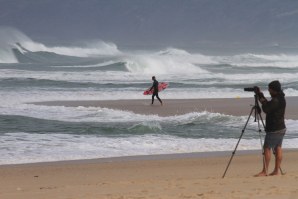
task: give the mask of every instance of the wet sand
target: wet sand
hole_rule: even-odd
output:
[[[108,158],[90,160],[70,161],[16,165],[0,165],[0,199],[31,199],[35,198],[50,199],[144,199],[184,199],[189,198],[198,199],[247,198],[251,199],[266,198],[274,199],[281,198],[297,198],[298,192],[297,186],[298,176],[298,150],[285,150],[282,166],[285,175],[261,177],[252,177],[262,169],[262,158],[261,151],[237,151],[224,179],[222,177],[232,152],[221,152],[163,155]],[[162,116],[170,116],[202,111],[217,112],[230,115],[242,116],[249,115],[254,101],[253,97],[242,99],[208,99],[164,100],[164,107],[157,103],[151,107],[150,100],[127,100],[105,101],[69,101],[39,102],[34,104],[52,106],[69,106],[102,107],[130,111],[140,114],[152,114]],[[298,119],[298,110],[297,97],[289,97],[287,106],[286,119]],[[268,171],[272,171],[274,163],[273,157]]]
[[[76,107],[80,106],[87,107],[97,107],[129,111],[139,114],[150,115],[148,114],[158,115],[163,117],[168,116],[180,115],[192,112],[198,112],[205,111],[225,114],[230,115],[241,116],[245,116],[250,114],[252,108],[255,104],[254,98],[225,98],[221,99],[163,99],[164,103],[162,107],[156,99],[154,105],[151,105],[151,100],[112,100],[108,101],[104,100],[92,101],[59,101],[37,102],[33,103],[38,105],[55,106],[66,106]],[[298,118],[298,97],[286,97],[287,105],[285,118],[297,120]]]

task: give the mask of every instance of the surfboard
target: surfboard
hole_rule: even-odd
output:
[[[160,92],[167,88],[169,84],[165,82],[160,82],[158,85],[158,91]],[[145,90],[143,94],[146,95],[152,95],[154,90],[153,88],[150,92],[150,88],[152,87],[148,88],[149,89]]]

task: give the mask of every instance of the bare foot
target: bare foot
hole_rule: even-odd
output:
[[[271,175],[269,176],[279,175],[279,173],[275,171],[274,171],[268,175]]]
[[[263,171],[259,173],[255,175],[254,176],[254,177],[258,177],[267,176],[266,172]]]

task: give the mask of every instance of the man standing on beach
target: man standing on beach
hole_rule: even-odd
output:
[[[151,105],[153,105],[154,101],[154,100],[155,95],[161,104],[162,105],[163,105],[162,100],[159,98],[158,93],[158,84],[159,84],[155,77],[156,76],[152,76],[153,84],[151,88],[150,87],[150,92],[153,88],[154,89],[153,92],[152,97],[152,101]]]
[[[266,134],[264,142],[264,157],[265,159],[263,165],[263,170],[255,176],[267,176],[267,172],[271,156],[271,148],[275,154],[275,167],[272,173],[268,175],[278,175],[281,164],[282,158],[282,143],[286,130],[284,119],[286,104],[285,95],[281,89],[281,85],[279,81],[275,80],[268,84],[268,90],[272,98],[269,102],[260,90],[258,93],[259,97],[259,101],[261,102],[263,112],[266,113],[266,126],[265,128]]]

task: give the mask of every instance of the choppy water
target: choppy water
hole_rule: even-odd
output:
[[[47,106],[27,104],[31,102],[55,100],[106,100],[129,99],[146,99],[150,101],[150,97],[142,95],[143,90],[151,86],[151,76],[155,75],[159,81],[169,82],[171,86],[159,95],[163,99],[218,98],[251,97],[253,93],[243,91],[243,88],[258,85],[265,91],[269,82],[276,79],[281,80],[286,96],[298,96],[298,55],[278,54],[240,54],[220,56],[206,55],[188,52],[182,49],[169,48],[157,51],[127,51],[119,50],[115,44],[100,42],[96,46],[78,47],[48,47],[42,44],[35,43],[28,39],[22,39],[23,50],[20,46],[13,46],[20,54],[14,54],[6,48],[1,48],[0,68],[0,164],[35,162],[135,155],[195,152],[233,150],[248,116],[239,117],[205,112],[195,112],[179,116],[165,117],[139,115],[134,113],[97,107],[75,107]],[[260,138],[257,129],[257,124],[251,120],[238,150],[255,149],[260,149]],[[298,120],[286,120],[288,131],[283,145],[287,148],[298,148]]]

